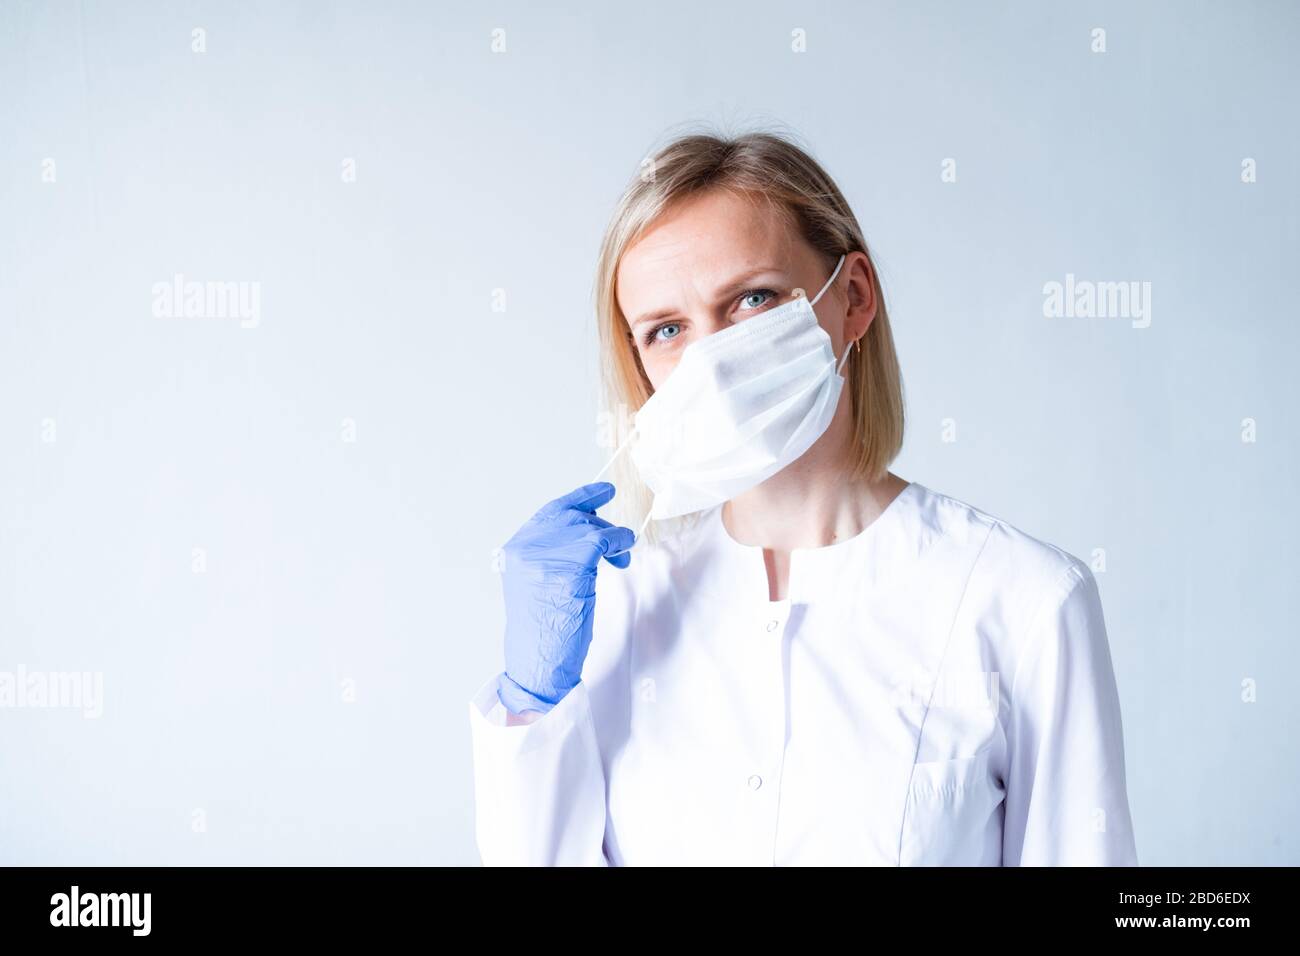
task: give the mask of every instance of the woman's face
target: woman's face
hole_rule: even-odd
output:
[[[687,345],[792,300],[796,288],[812,298],[831,275],[812,247],[790,230],[777,211],[719,189],[695,196],[663,216],[655,226],[625,252],[618,269],[616,284],[618,303],[629,325],[644,369],[656,389],[668,378]],[[835,283],[816,304],[817,318],[832,340],[837,355],[842,356],[845,342],[859,334],[845,325],[863,316],[845,307],[851,300],[844,291],[855,266],[863,270],[868,259],[855,253],[848,258]]]

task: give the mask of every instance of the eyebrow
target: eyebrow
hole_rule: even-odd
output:
[[[773,266],[762,266],[742,272],[712,294],[716,302],[729,298],[748,288],[756,277],[766,274],[781,274],[783,270]],[[677,314],[679,310],[673,307],[667,307],[644,313],[630,323],[631,328]]]

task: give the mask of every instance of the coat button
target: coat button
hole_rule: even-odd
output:
[[[748,779],[748,784],[751,790],[756,790],[760,788],[762,784],[762,777],[756,774],[750,776]]]
[[[769,621],[766,628],[768,632],[773,632],[779,625],[779,621],[776,619],[772,619],[774,620]]]

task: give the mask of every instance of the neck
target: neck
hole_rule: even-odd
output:
[[[767,480],[724,504],[721,516],[729,534],[740,543],[783,552],[796,548],[819,548],[856,536],[878,517],[908,483],[890,472],[877,481],[845,479],[852,469],[849,438],[852,425],[846,402],[825,432],[803,456]]]

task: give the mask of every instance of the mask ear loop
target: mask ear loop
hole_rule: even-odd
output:
[[[612,464],[627,447],[638,432],[635,423],[626,437],[615,452],[592,480],[594,482],[599,481]],[[640,528],[635,535],[635,541],[639,542],[650,520],[653,509],[653,503]]]
[[[846,254],[842,254],[839,259],[835,268],[830,277],[814,299],[809,304],[814,305],[824,294],[834,281],[840,270],[846,258]],[[840,373],[847,361],[854,343],[852,341],[846,345],[846,351],[836,367],[836,375]]]
[[[836,369],[836,374],[839,375],[847,361],[853,349],[855,342],[851,342],[846,345],[845,352]]]
[[[615,452],[592,480],[594,482],[599,481],[604,474],[618,457],[626,448],[637,433],[636,425],[634,424],[626,437]]]
[[[650,521],[653,510],[653,498],[650,510],[648,510],[645,518],[640,528],[636,533],[635,540],[639,541]]]
[[[830,277],[816,296],[811,300],[810,305],[815,305],[834,281],[840,270],[846,258],[846,254],[842,254],[839,259],[835,268]]]

